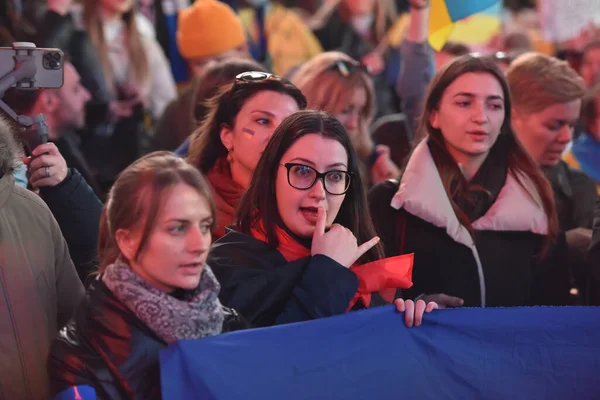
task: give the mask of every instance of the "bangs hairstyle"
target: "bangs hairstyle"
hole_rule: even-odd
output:
[[[241,200],[236,217],[238,231],[250,235],[252,229],[259,229],[266,236],[268,244],[275,248],[279,245],[276,233],[277,226],[284,226],[278,211],[276,195],[276,180],[282,157],[295,142],[302,137],[311,134],[316,134],[326,138],[336,140],[344,147],[348,156],[348,171],[352,174],[351,183],[334,223],[338,223],[352,231],[360,244],[372,239],[376,234],[369,211],[365,190],[359,172],[358,159],[343,125],[336,119],[321,111],[307,110],[297,112],[287,117],[277,129],[268,144],[258,164],[249,187]],[[362,263],[377,260],[383,257],[382,244],[378,243],[358,260]]]
[[[237,115],[248,100],[259,92],[270,91],[287,95],[293,98],[300,109],[306,108],[306,99],[299,89],[286,79],[267,79],[251,82],[230,83],[221,87],[217,94],[206,103],[206,116],[199,126],[190,136],[190,146],[187,160],[204,174],[208,173],[219,159],[227,156],[227,150],[220,139],[220,133],[223,126],[233,128]]]
[[[322,110],[332,114],[340,113],[357,90],[362,89],[366,92],[366,104],[360,115],[358,138],[353,139],[353,144],[361,160],[368,159],[373,147],[373,143],[370,134],[369,128],[376,110],[376,99],[373,83],[366,71],[362,69],[357,61],[341,52],[333,51],[319,54],[309,61],[303,64],[291,77],[292,81],[306,96],[308,103],[308,108]],[[349,69],[347,76],[343,75],[335,65],[339,62],[355,66]]]
[[[517,57],[510,65],[506,72],[506,76],[511,93],[515,109],[521,110],[525,113],[537,113],[553,105],[568,103],[582,98],[587,88],[582,77],[564,61],[540,53],[530,52]]]
[[[142,233],[140,243],[134,259],[138,259],[146,247],[150,236],[156,224],[156,218],[174,186],[178,184],[185,184],[196,190],[208,202],[214,225],[216,210],[209,185],[199,171],[184,160],[170,152],[160,151],[146,155],[133,163],[121,173],[111,189],[101,217],[98,249],[100,265],[99,272],[103,273],[107,266],[115,262],[121,255],[115,237],[117,230],[122,229],[130,230],[139,227]]]
[[[440,175],[441,180],[458,220],[473,234],[471,222],[468,217],[460,208],[454,200],[455,197],[468,199],[468,192],[482,189],[470,184],[464,176],[460,168],[447,149],[442,131],[433,127],[431,123],[432,113],[439,109],[440,103],[447,88],[457,79],[461,76],[468,73],[476,73],[489,74],[497,80],[503,91],[505,116],[501,128],[500,135],[490,152],[494,151],[498,146],[506,146],[504,150],[507,154],[508,170],[524,189],[529,193],[522,180],[522,176],[528,178],[533,184],[538,194],[548,221],[548,232],[546,245],[539,256],[543,256],[551,242],[556,236],[558,229],[558,221],[555,208],[553,193],[549,183],[535,162],[517,140],[511,126],[511,100],[507,81],[493,58],[486,56],[465,55],[457,58],[446,65],[435,75],[429,86],[425,99],[424,111],[419,130],[421,140],[428,137],[431,153]],[[535,195],[531,194],[533,200],[537,202]]]

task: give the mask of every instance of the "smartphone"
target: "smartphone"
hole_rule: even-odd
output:
[[[13,71],[15,67],[18,55],[28,54],[32,57],[36,67],[36,73],[29,83],[14,84],[13,87],[18,86],[22,88],[58,88],[62,87],[64,78],[64,54],[59,48],[37,48],[34,43],[24,42],[15,42],[12,47],[0,47],[0,79]]]

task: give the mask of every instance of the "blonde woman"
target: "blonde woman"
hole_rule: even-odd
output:
[[[116,113],[126,117],[130,116],[135,105],[142,103],[154,119],[160,118],[165,107],[176,97],[176,88],[167,59],[155,38],[155,31],[149,21],[136,11],[133,0],[83,0],[83,14],[79,18],[83,28],[88,31],[92,42],[99,54],[103,70],[109,84],[114,93],[123,100],[127,100]]]
[[[350,137],[353,145],[361,161],[361,170],[366,180],[373,184],[395,177],[400,173],[397,167],[389,158],[389,149],[385,146],[375,146],[371,138],[369,127],[372,123],[376,108],[375,91],[370,77],[363,67],[355,60],[340,52],[327,52],[319,55],[299,68],[292,77],[292,81],[303,93],[307,99],[309,109],[319,109],[329,113],[342,122]]]

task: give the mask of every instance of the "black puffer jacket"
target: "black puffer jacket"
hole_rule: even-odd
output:
[[[48,367],[52,397],[73,386],[87,385],[95,389],[97,399],[141,399],[148,400],[161,398],[159,359],[159,351],[168,345],[143,323],[133,312],[117,299],[103,282],[97,280],[92,283],[85,299],[79,307],[70,323],[62,330],[54,341],[49,356]],[[233,310],[224,308],[225,316],[223,332],[244,329],[249,325]]]
[[[525,179],[527,190],[510,174],[503,175],[502,186],[493,203],[472,223],[473,236],[458,220],[447,196],[434,161],[425,141],[420,143],[412,154],[400,182],[388,181],[375,186],[369,193],[369,203],[374,224],[383,243],[386,257],[414,253],[413,287],[402,292],[406,298],[442,293],[462,298],[466,307],[499,307],[568,304],[569,283],[564,235],[559,235],[555,244],[549,248],[546,257],[539,261],[538,256],[543,247],[547,228],[546,216],[538,202],[530,199],[535,188]],[[489,156],[484,167],[496,168],[498,159]],[[492,183],[488,179],[483,184]]]

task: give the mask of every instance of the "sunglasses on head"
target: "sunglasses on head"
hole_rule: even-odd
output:
[[[354,71],[358,70],[365,73],[369,74],[368,69],[363,65],[357,62],[352,62],[344,60],[338,60],[333,62],[329,68],[327,68],[328,72],[332,70],[337,72],[344,77],[349,77]]]
[[[500,51],[494,53],[488,54],[481,52],[476,52],[470,53],[471,56],[479,58],[484,57],[489,57],[495,61],[498,62],[503,62],[507,64],[509,64],[513,61],[513,57],[511,57],[508,53]]]
[[[248,71],[238,74],[235,78],[234,85],[242,84],[247,83],[254,83],[269,80],[273,80],[282,82],[284,79],[276,75],[269,73],[257,71]]]

